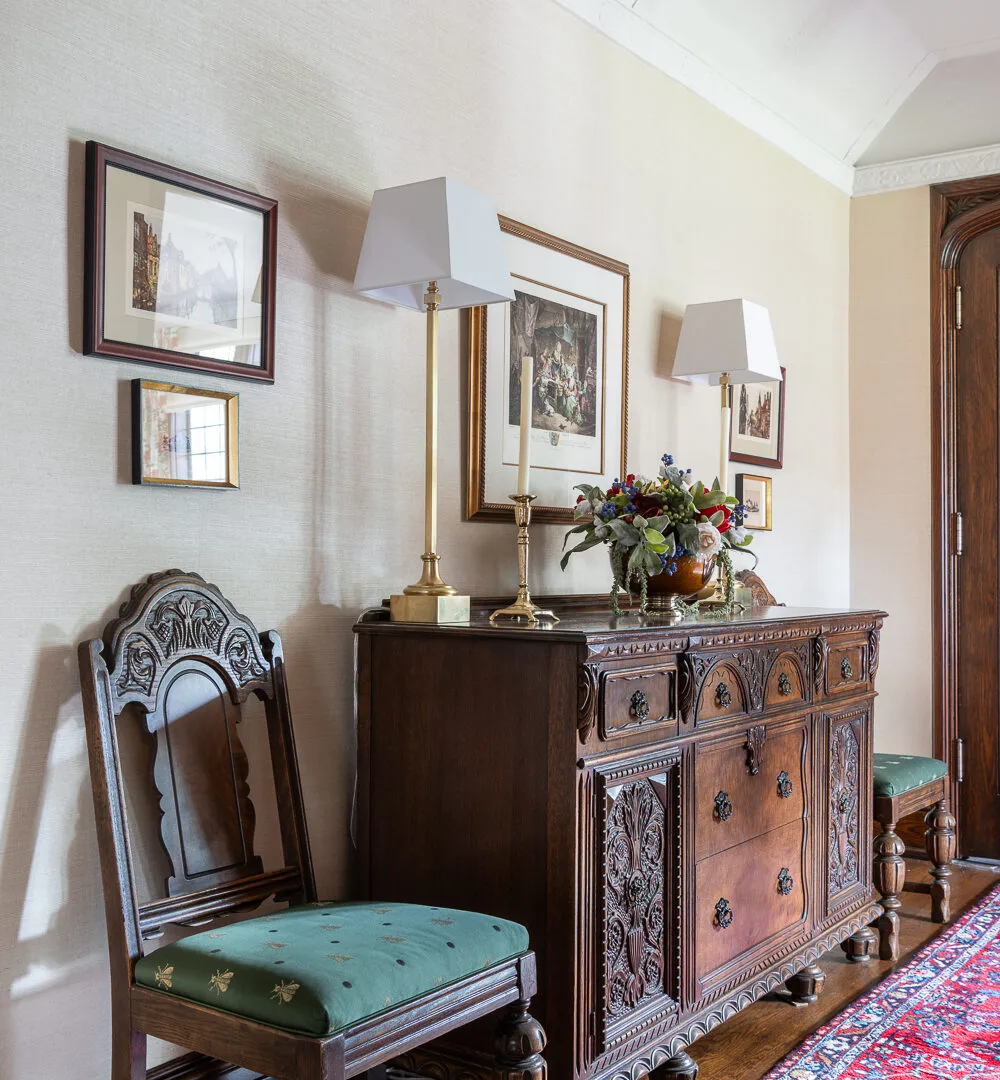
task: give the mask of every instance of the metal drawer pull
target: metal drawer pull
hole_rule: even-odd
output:
[[[854,674],[852,665],[850,660],[848,657],[844,657],[841,662],[841,672],[843,680],[848,680],[852,679]]]
[[[732,695],[727,685],[724,681],[720,681],[716,688],[716,702],[719,707],[724,708],[728,708],[732,703]]]
[[[643,722],[648,718],[650,710],[648,701],[643,691],[637,690],[632,695],[630,701],[630,712],[639,722]]]
[[[783,671],[780,674],[778,680],[778,690],[780,695],[785,696],[789,696],[792,692],[792,685],[787,673]]]
[[[715,920],[718,926],[722,929],[726,929],[732,924],[734,917],[734,913],[727,898],[720,898],[715,905]]]
[[[777,884],[778,890],[781,895],[786,895],[790,894],[794,886],[794,880],[791,876],[787,867],[782,867],[778,875]]]
[[[716,795],[714,801],[715,812],[718,818],[724,822],[730,819],[734,811],[733,805],[727,792],[720,790]]]
[[[786,799],[792,795],[793,791],[793,785],[786,771],[782,770],[778,775],[777,780],[777,792],[781,798]]]

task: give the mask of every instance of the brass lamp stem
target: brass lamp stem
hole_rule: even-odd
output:
[[[438,310],[440,303],[440,293],[436,282],[430,281],[424,299],[427,316],[426,339],[426,430],[425,483],[425,551],[422,556],[423,568],[419,582],[404,588],[403,595],[453,596],[458,592],[455,588],[442,582],[438,570],[439,556],[436,552],[437,522],[438,398]]]
[[[508,619],[515,622],[524,621],[531,625],[544,621],[554,623],[559,621],[552,611],[544,610],[536,606],[531,600],[528,583],[529,530],[531,510],[531,503],[536,496],[527,494],[510,495],[515,505],[515,519],[517,526],[517,546],[519,583],[517,597],[512,605],[495,611],[490,616],[491,622],[501,619]]]

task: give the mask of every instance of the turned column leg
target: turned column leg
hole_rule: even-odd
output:
[[[658,1080],[669,1078],[673,1080],[696,1080],[698,1073],[698,1065],[686,1051],[681,1051],[654,1069],[651,1075]]]
[[[797,1006],[804,1006],[814,1003],[822,991],[826,976],[822,969],[816,964],[811,964],[786,980],[786,986],[790,993],[790,1001]]]
[[[507,1009],[498,1027],[494,1042],[495,1059],[498,1076],[503,1080],[547,1080],[547,1066],[542,1054],[547,1041],[543,1026],[528,1013],[528,1001],[519,1001]]]
[[[895,831],[895,822],[881,822],[882,827],[874,841],[874,883],[880,894],[884,912],[874,924],[879,934],[879,957],[883,960],[897,961],[899,954],[899,920],[898,911],[901,906],[900,896],[905,882],[906,866],[904,855],[905,843]]]
[[[950,877],[952,872],[950,864],[956,853],[956,820],[949,810],[947,799],[942,799],[925,814],[925,823],[928,827],[925,833],[925,845],[928,856],[932,863],[931,875],[933,879],[930,892],[932,900],[932,920],[942,924],[950,919]]]

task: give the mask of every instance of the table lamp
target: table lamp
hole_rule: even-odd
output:
[[[430,623],[464,622],[469,618],[470,600],[440,578],[437,548],[438,310],[471,307],[514,299],[506,251],[493,201],[476,191],[444,177],[380,190],[374,192],[353,288],[363,295],[426,312],[426,401],[425,536],[422,573],[419,581],[390,598],[391,618],[395,621]]]
[[[730,401],[730,384],[737,383],[781,381],[781,374],[768,309],[744,299],[688,304],[684,315],[672,374],[675,378],[721,386],[722,425],[719,483],[722,492],[728,492],[728,466],[731,406]]]

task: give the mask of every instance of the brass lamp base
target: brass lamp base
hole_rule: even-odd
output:
[[[470,620],[471,600],[469,596],[453,595],[419,595],[395,594],[390,597],[390,617],[393,622],[405,622],[435,624],[466,623]]]

